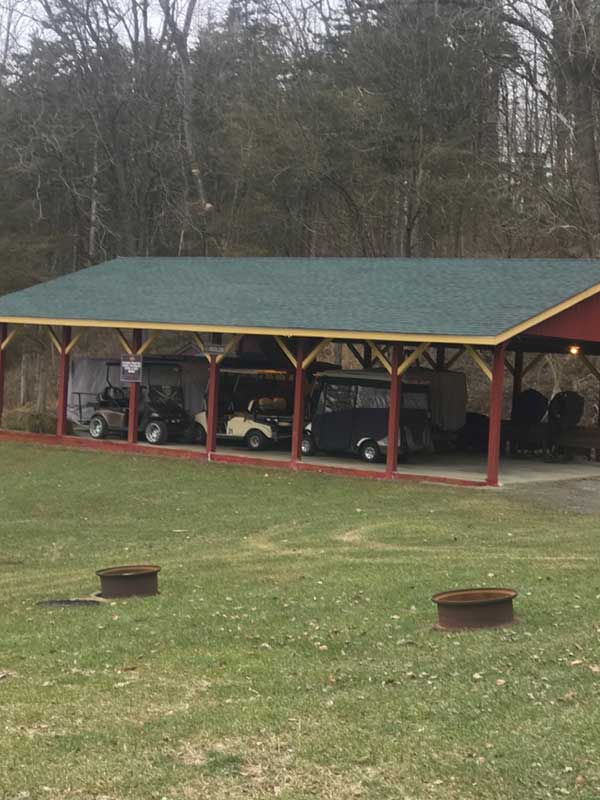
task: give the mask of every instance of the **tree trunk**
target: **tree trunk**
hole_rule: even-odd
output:
[[[91,184],[90,223],[88,238],[88,263],[93,263],[95,257],[96,251],[97,221],[98,203],[97,191],[98,173],[99,169],[98,158],[98,143],[97,138],[94,140],[93,155],[93,160]]]

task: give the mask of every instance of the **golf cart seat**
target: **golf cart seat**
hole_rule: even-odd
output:
[[[248,408],[249,413],[278,413],[285,412],[287,407],[286,399],[282,397],[263,397],[254,399],[249,403]]]
[[[120,387],[109,385],[104,388],[98,395],[98,401],[100,405],[116,406],[127,405],[128,401],[128,392]]]

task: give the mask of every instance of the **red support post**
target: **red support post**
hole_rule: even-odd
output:
[[[209,458],[216,451],[218,416],[219,373],[219,363],[216,355],[210,355],[209,370],[208,393],[207,416],[206,449]]]
[[[403,348],[397,344],[392,345],[391,362],[391,373],[390,402],[388,416],[387,447],[386,460],[386,476],[390,478],[397,469],[398,459],[400,423],[401,384],[402,378],[397,373],[402,358]]]
[[[136,444],[138,440],[139,409],[140,403],[141,383],[129,383],[128,431],[127,438],[128,444]],[[131,348],[134,354],[137,354],[142,344],[142,331],[134,328]]]
[[[296,362],[294,392],[294,401],[292,431],[291,454],[290,462],[292,466],[301,461],[301,447],[304,428],[304,416],[305,406],[304,402],[305,398],[304,393],[304,374],[303,363],[305,355],[305,341],[301,337],[298,341],[296,356]]]
[[[0,426],[1,426],[4,403],[4,395],[5,373],[6,365],[5,350],[1,348],[7,338],[8,334],[8,327],[6,323],[1,323],[0,326]]]
[[[501,429],[503,400],[504,366],[505,346],[501,345],[494,348],[490,400],[487,471],[487,485],[498,486],[500,447],[501,449]]]
[[[67,415],[69,371],[70,354],[66,351],[71,339],[71,327],[67,326],[63,326],[62,333],[59,368],[58,400],[57,405],[57,426],[56,433],[59,438],[65,436],[67,429]]]

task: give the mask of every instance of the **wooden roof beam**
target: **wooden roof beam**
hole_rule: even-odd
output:
[[[71,352],[75,347],[80,339],[82,334],[83,333],[79,332],[73,337],[69,341],[65,348],[65,352],[68,356]]]
[[[59,354],[61,353],[62,347],[61,343],[56,334],[51,326],[47,326],[47,332],[54,347]]]
[[[302,363],[302,368],[305,369],[313,363],[313,362],[318,356],[322,349],[330,343],[332,339],[323,339],[304,359]]]
[[[17,329],[13,328],[0,343],[0,350],[5,351],[9,345],[16,335]]]
[[[421,342],[415,349],[399,366],[397,372],[398,377],[402,376],[418,359],[430,346],[430,342]]]
[[[462,356],[465,352],[465,346],[461,345],[456,353],[447,361],[446,365],[446,369],[450,369]]]
[[[477,351],[470,345],[466,345],[465,350],[472,360],[477,365],[490,381],[492,380],[492,371],[488,365]]]
[[[275,334],[274,338],[280,348],[294,367],[295,369],[297,366],[297,361],[295,357],[283,340],[280,336],[276,335]]]
[[[522,378],[532,369],[540,363],[540,361],[547,355],[544,353],[538,353],[523,369],[522,374]]]
[[[160,332],[155,330],[142,344],[138,349],[136,355],[143,355],[154,343],[158,339]]]
[[[118,338],[121,344],[125,351],[128,355],[132,355],[135,353],[133,348],[119,327],[115,329]]]
[[[596,377],[599,382],[600,380],[600,372],[584,353],[580,352],[579,357],[582,362],[587,368],[591,374],[592,374]]]
[[[367,344],[371,347],[372,351],[376,357],[385,368],[390,375],[393,370],[390,363],[379,347],[375,342],[371,340],[367,340]]]

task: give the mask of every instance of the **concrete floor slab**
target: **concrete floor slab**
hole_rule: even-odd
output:
[[[600,462],[590,461],[581,457],[565,462],[545,461],[540,457],[505,457],[500,461],[500,484],[506,486],[519,484],[600,478]],[[410,457],[409,461],[398,465],[397,473],[405,475],[415,475],[435,479],[446,478],[469,481],[483,481],[486,474],[486,454],[454,453],[416,454]],[[384,464],[368,464],[353,456],[316,455],[302,459],[304,463],[317,466],[382,473],[386,469]],[[290,460],[290,451],[282,448],[251,452],[245,446],[228,443],[218,443],[218,454],[271,462],[279,462],[283,465]],[[192,452],[205,453],[205,447],[195,444],[167,443],[160,448]],[[139,445],[154,450],[157,446],[140,441]],[[81,436],[88,437],[87,433],[80,432]],[[110,439],[116,443],[123,440]]]

